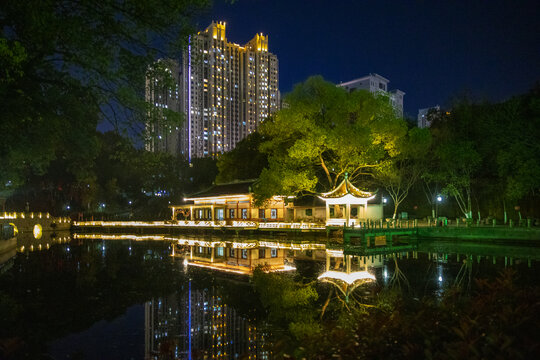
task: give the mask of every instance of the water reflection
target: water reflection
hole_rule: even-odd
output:
[[[157,359],[242,358],[271,358],[272,331],[267,325],[266,313],[260,309],[260,302],[250,283],[250,277],[258,267],[269,273],[285,273],[303,283],[330,281],[346,303],[357,294],[364,295],[367,287],[394,287],[410,293],[411,298],[434,294],[440,298],[451,284],[470,287],[474,278],[495,275],[504,267],[512,267],[519,270],[524,281],[534,282],[536,267],[540,254],[534,247],[491,243],[476,244],[471,242],[421,242],[396,251],[384,244],[363,248],[345,248],[336,244],[328,245],[325,238],[318,242],[294,241],[278,238],[218,237],[185,237],[162,235],[76,234],[72,237],[66,233],[50,234],[46,232],[40,240],[30,234],[20,234],[17,238],[1,244],[0,313],[11,315],[2,319],[4,325],[0,332],[0,342],[13,338],[22,339],[21,352],[32,358],[48,344],[58,359],[70,357],[81,350],[86,358],[103,358],[103,352],[98,356],[90,350],[72,348],[63,352],[53,345],[58,344],[69,334],[80,333],[83,342],[94,336],[86,330],[98,322],[130,316],[128,309],[144,303],[144,318],[134,321],[144,332],[144,351],[133,358]],[[110,345],[109,358],[125,358],[121,344],[100,344],[104,348]]]
[[[160,298],[154,298],[145,304],[145,358],[150,359],[170,358],[179,359],[196,359],[209,358],[213,359],[246,358],[268,358],[268,354],[263,349],[262,336],[255,322],[237,314],[237,310],[227,304],[216,287],[201,289],[192,288],[192,280],[188,280],[176,294]]]

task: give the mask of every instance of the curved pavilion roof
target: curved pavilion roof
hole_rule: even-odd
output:
[[[335,188],[331,191],[320,195],[320,198],[325,199],[334,199],[346,197],[348,194],[355,198],[364,199],[368,200],[374,197],[375,193],[360,190],[350,183],[348,179],[348,175],[346,173],[344,180]]]

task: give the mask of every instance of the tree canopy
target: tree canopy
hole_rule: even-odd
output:
[[[147,71],[160,71],[159,67],[148,68],[159,57],[177,57],[182,44],[193,30],[191,23],[194,15],[207,4],[207,0],[99,0],[34,0],[22,1],[8,0],[0,3],[0,104],[1,112],[0,131],[3,140],[0,144],[0,187],[15,186],[24,182],[30,173],[43,173],[52,160],[59,158],[74,158],[74,163],[82,164],[79,158],[92,158],[96,153],[95,129],[99,121],[108,120],[116,130],[140,131],[143,127],[140,120],[148,115],[151,108],[144,100],[144,85]],[[75,172],[85,167],[73,167]]]
[[[397,117],[386,96],[380,95],[375,96],[366,91],[348,92],[344,89],[326,81],[321,76],[314,76],[295,86],[294,90],[284,98],[284,107],[261,126],[260,130],[265,139],[261,146],[261,150],[268,155],[268,166],[262,171],[259,182],[255,189],[257,200],[262,201],[275,194],[288,195],[321,191],[327,191],[335,187],[340,177],[348,172],[350,181],[357,181],[364,176],[372,176],[377,169],[383,166],[399,153],[398,142],[407,132],[407,127],[403,119]]]

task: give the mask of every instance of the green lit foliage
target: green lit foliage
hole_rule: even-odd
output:
[[[397,146],[400,150],[398,155],[392,158],[392,161],[386,163],[375,171],[375,181],[384,187],[393,201],[394,207],[393,218],[395,219],[399,206],[407,197],[411,189],[417,182],[421,176],[426,170],[427,156],[431,143],[431,136],[428,129],[413,128],[408,131],[407,135],[399,140]]]
[[[473,182],[479,169],[482,158],[475,140],[477,135],[476,120],[477,107],[473,106],[467,99],[455,104],[451,113],[442,113],[432,124],[433,144],[434,142],[433,156],[431,160],[435,163],[431,168],[428,177],[431,181],[442,184],[442,193],[454,198],[462,213],[468,219],[472,219],[472,208]]]
[[[538,141],[540,134],[540,84],[529,93],[509,100],[497,107],[497,120],[505,124],[497,134],[500,141],[496,159],[499,176],[504,179],[506,196],[512,200],[518,200],[531,195],[538,194],[540,187],[540,145]]]
[[[267,313],[269,322],[274,332],[281,334],[294,342],[299,341],[307,337],[315,336],[320,330],[319,324],[316,319],[319,312],[315,306],[318,298],[318,294],[314,287],[310,284],[298,283],[294,281],[293,277],[287,274],[273,273],[266,273],[263,268],[257,268],[254,272],[252,281],[256,292],[263,306]],[[281,349],[278,343],[273,353],[286,351],[285,347]]]
[[[259,184],[255,187],[256,198],[260,202],[275,194],[289,195],[330,190],[335,187],[340,177],[347,173],[352,182],[359,180],[363,176],[371,176],[373,172],[399,153],[397,142],[405,135],[407,130],[405,122],[396,116],[386,97],[373,95],[366,91],[357,91],[349,93],[344,89],[315,76],[298,85],[294,89],[284,100],[286,106],[262,125],[260,130],[266,140],[261,146],[261,150],[268,154],[268,167],[262,171]]]

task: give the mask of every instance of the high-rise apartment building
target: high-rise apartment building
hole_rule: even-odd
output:
[[[216,155],[233,149],[238,142],[257,129],[259,124],[265,120],[279,108],[278,74],[278,58],[268,51],[268,36],[256,34],[253,39],[243,46],[228,41],[226,37],[226,24],[222,22],[212,22],[207,29],[192,36],[182,59],[180,89],[182,95],[181,102],[181,110],[187,115],[181,133],[180,151],[187,159]]]
[[[156,62],[153,69],[149,69],[148,73],[151,74],[146,79],[146,84],[145,99],[152,107],[151,113],[148,114],[149,119],[146,125],[146,132],[148,136],[145,146],[147,151],[160,152],[166,152],[177,155],[180,151],[180,127],[169,123],[167,119],[168,110],[179,114],[181,110],[180,104],[181,104],[179,89],[179,84],[180,74],[178,62],[169,59]],[[170,77],[169,81],[164,81],[162,72],[159,71],[167,72]]]
[[[376,73],[370,73],[369,75],[347,82],[338,84],[338,86],[344,87],[346,89],[350,92],[360,89],[369,91],[374,94],[381,93],[387,95],[395,111],[398,116],[403,116],[403,101],[405,92],[397,89],[389,91],[388,86],[389,80]]]

